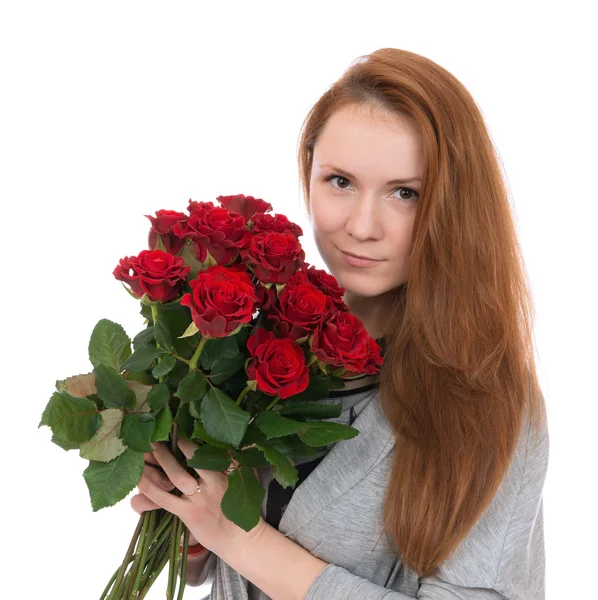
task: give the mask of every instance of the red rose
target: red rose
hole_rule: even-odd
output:
[[[278,306],[273,306],[269,316],[275,323],[273,329],[280,337],[289,337],[294,340],[302,337],[314,330],[319,325],[336,310],[332,299],[307,281],[303,282],[295,274],[289,281],[280,294]]]
[[[197,259],[203,262],[207,259],[208,251],[218,265],[225,265],[235,260],[238,256],[239,249],[244,246],[244,234],[248,231],[246,225],[247,221],[245,217],[233,211],[221,207],[215,206],[211,203],[199,203],[191,201],[190,206],[191,212],[188,219],[175,224],[173,230],[176,236],[183,238],[190,238],[193,244],[194,252]]]
[[[267,283],[284,283],[304,264],[305,254],[296,236],[288,232],[281,233],[275,232],[260,233],[255,235],[251,232],[245,233],[246,245],[240,252],[241,260],[251,268],[260,281]]]
[[[217,265],[198,272],[196,279],[189,282],[193,292],[184,295],[180,304],[190,308],[193,321],[203,335],[211,337],[227,337],[240,325],[251,321],[257,299],[253,283],[247,273],[237,268],[229,268]]]
[[[278,303],[278,297],[275,286],[268,288],[262,285],[256,285],[256,293],[258,300],[258,305],[264,312],[270,313],[274,311]]]
[[[159,250],[142,250],[138,256],[126,257],[120,260],[118,265],[113,272],[115,278],[128,284],[135,295],[140,298],[145,293],[151,301],[167,302],[178,296],[190,271],[190,267],[186,266],[182,258]]]
[[[382,350],[379,344],[370,335],[368,344],[369,348],[369,351],[367,359],[363,369],[363,373],[374,374],[379,372],[384,362],[384,358],[382,354]]]
[[[187,215],[180,212],[168,210],[158,210],[155,217],[149,215],[145,215],[150,221],[152,225],[149,234],[148,244],[151,250],[157,249],[158,237],[160,237],[167,253],[177,255],[185,243],[185,240],[178,237],[173,233],[173,227],[176,223],[187,219]]]
[[[193,201],[191,198],[188,203],[188,207],[187,209],[189,213],[191,213],[196,210],[201,210],[209,208],[214,208],[215,206],[213,202],[209,201]]]
[[[251,219],[253,233],[259,233],[271,231],[282,233],[287,231],[298,237],[304,234],[299,224],[289,221],[285,215],[281,214],[272,215],[263,213],[256,213]]]
[[[272,209],[272,205],[261,199],[257,199],[252,196],[245,196],[242,194],[237,195],[222,196],[218,196],[217,199],[223,207],[243,215],[248,221],[256,213],[262,213]]]
[[[292,340],[287,338],[277,338],[275,334],[262,328],[257,328],[256,332],[247,338],[247,348],[253,358],[249,362],[247,366],[248,379],[257,381],[257,389],[272,395],[279,395],[282,400],[301,392],[307,388],[309,381],[309,369],[306,365],[304,352],[300,346]]]
[[[311,351],[322,363],[335,366],[342,366],[348,371],[358,373],[374,373],[378,371],[372,371],[374,365],[371,354],[373,350],[371,338],[360,320],[349,312],[337,311],[333,316],[324,322],[322,326],[316,329],[310,342]]]
[[[332,275],[321,269],[317,269],[312,265],[308,268],[304,268],[303,272],[306,274],[308,280],[319,289],[326,294],[332,297],[334,302],[339,309],[344,311],[348,311],[348,308],[342,299],[345,292],[345,288],[339,286],[337,281]]]

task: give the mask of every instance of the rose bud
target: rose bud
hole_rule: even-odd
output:
[[[149,215],[145,215],[150,221],[152,225],[148,238],[148,245],[152,250],[157,248],[158,240],[159,236],[164,246],[166,252],[175,255],[179,253],[186,241],[177,236],[173,232],[173,228],[176,223],[183,221],[188,218],[184,213],[168,210],[158,210],[155,217]]]

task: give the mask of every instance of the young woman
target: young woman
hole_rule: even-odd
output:
[[[152,460],[163,466],[166,478],[148,464],[131,505],[138,512],[163,507],[181,516],[203,553],[189,559],[188,584],[211,582],[214,599],[401,600],[405,599],[534,600],[544,598],[544,551],[542,494],[548,463],[549,445],[545,405],[536,374],[532,339],[533,303],[499,160],[477,105],[462,84],[440,66],[420,55],[387,47],[357,60],[311,109],[303,125],[298,154],[300,176],[317,247],[331,273],[346,290],[344,301],[383,347],[386,359],[380,376],[350,382],[339,392],[345,409],[337,421],[354,424],[361,435],[335,444],[326,455],[296,461],[302,479],[294,491],[281,489],[262,469],[256,472],[267,491],[259,525],[248,534],[226,519],[218,506],[227,486],[226,474],[198,470],[202,493],[194,493],[197,481],[183,470],[163,444],[157,445]],[[181,439],[181,450],[190,457],[196,446]],[[166,491],[175,486],[186,495],[178,499]]]

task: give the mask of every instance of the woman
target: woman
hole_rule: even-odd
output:
[[[223,517],[219,505],[227,484],[226,474],[200,470],[201,493],[193,494],[195,479],[176,464],[162,443],[151,458],[163,467],[167,478],[148,464],[132,504],[137,513],[161,507],[179,514],[205,552],[189,559],[189,584],[213,581],[211,598],[340,600],[345,599],[544,599],[544,549],[542,498],[549,448],[545,406],[535,370],[532,337],[533,305],[499,161],[477,105],[462,84],[439,65],[414,53],[386,47],[356,61],[311,109],[304,123],[298,151],[300,176],[317,247],[329,269],[346,291],[344,300],[372,336],[384,343],[385,363],[379,376],[351,382],[341,393],[345,408],[339,422],[354,423],[361,435],[335,444],[327,455],[297,462],[303,482],[284,496],[263,470],[257,473],[267,492],[259,525],[248,534]],[[176,499],[165,491],[174,485],[188,496]],[[196,446],[181,439],[181,450],[190,457]]]

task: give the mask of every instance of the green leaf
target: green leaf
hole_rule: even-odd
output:
[[[273,476],[283,488],[296,485],[298,478],[298,472],[291,459],[272,446],[258,445],[257,448],[262,451],[267,460],[274,466],[272,473]]]
[[[269,461],[265,458],[264,454],[259,448],[255,447],[240,451],[233,451],[233,456],[236,461],[245,466],[253,468],[259,468],[270,465]]]
[[[233,446],[216,440],[207,434],[204,426],[200,420],[195,420],[192,438],[202,440],[213,446],[222,448],[233,449]]]
[[[149,368],[158,357],[168,353],[163,349],[151,346],[142,346],[134,351],[121,366],[121,370],[134,371],[143,371]]]
[[[148,412],[151,410],[150,406],[147,401],[149,393],[152,389],[152,384],[148,385],[135,380],[127,380],[126,381],[128,387],[134,392],[136,400],[134,409],[135,411]]]
[[[189,372],[189,368],[187,364],[181,361],[177,360],[176,364],[174,368],[170,373],[168,377],[165,381],[174,394],[176,391],[182,380]]]
[[[163,358],[152,370],[152,375],[157,379],[166,375],[171,372],[176,364],[176,359],[173,355],[168,355]]]
[[[288,400],[294,403],[308,401],[315,401],[327,398],[331,388],[332,378],[331,376],[319,377],[321,376],[310,376],[308,387],[303,392],[289,397]]]
[[[143,453],[128,448],[116,458],[109,462],[90,461],[89,465],[85,470],[83,475],[89,490],[92,507],[94,512],[102,508],[112,506],[127,496],[135,487],[141,478],[145,463]]]
[[[151,439],[152,442],[164,441],[168,441],[172,427],[173,419],[169,406],[163,406],[156,414],[155,418],[156,426]]]
[[[243,355],[239,353],[232,357],[218,359],[213,364],[210,373],[210,379],[214,385],[218,385],[222,383],[238,371],[243,369],[245,361],[245,359]]]
[[[196,420],[200,420],[201,419],[200,412],[200,408],[201,402],[196,399],[192,400],[194,401],[188,403],[187,405],[189,408],[190,415]]]
[[[201,404],[201,419],[208,434],[217,440],[223,442],[238,446],[244,435],[250,418],[250,414],[242,409],[229,397],[223,392],[217,388],[210,388]]]
[[[122,364],[131,354],[131,342],[122,326],[107,319],[102,319],[97,323],[92,332],[88,348],[90,362],[95,368],[100,364],[116,372],[120,371]]]
[[[224,360],[234,358],[239,352],[239,348],[234,336],[228,336],[226,337],[208,339],[200,355],[200,365],[205,369],[212,369],[215,362],[219,360]]]
[[[53,435],[51,439],[52,442],[60,447],[64,450],[67,451],[77,449],[79,448],[79,444],[72,443],[65,440],[59,438],[55,435]]]
[[[111,408],[101,412],[102,424],[91,439],[80,446],[80,456],[85,459],[104,462],[109,462],[124,452],[126,448],[119,436],[123,417],[123,413],[121,409]]]
[[[152,452],[151,439],[156,427],[156,423],[154,419],[154,415],[150,413],[138,413],[134,414],[129,414],[124,417],[122,424],[122,439],[128,447],[139,452]]]
[[[330,422],[309,421],[303,423],[305,429],[296,434],[308,445],[313,447],[320,446],[325,446],[341,440],[350,439],[358,435],[360,431],[355,428],[338,423]]]
[[[242,445],[243,447],[254,444],[266,442],[267,440],[266,435],[260,430],[255,426],[255,419],[247,430],[242,440]]]
[[[345,386],[344,380],[342,378],[332,375],[330,377],[329,387],[331,391],[332,390],[343,389]]]
[[[151,374],[144,371],[140,371],[136,372],[128,371],[125,375],[125,379],[128,381],[136,381],[145,385],[151,386],[155,381]]]
[[[64,392],[54,392],[44,412],[40,425],[46,425],[50,427],[54,435],[59,439],[72,444],[78,444],[89,441],[101,425],[101,417],[95,403],[91,399],[73,397]]]
[[[93,373],[88,373],[69,377],[64,380],[56,380],[56,391],[64,391],[71,396],[80,398],[87,397],[94,395],[97,393],[95,382],[95,377]]]
[[[163,307],[164,309],[159,313],[155,337],[159,345],[172,351],[185,358],[190,358],[194,350],[198,343],[199,335],[196,334],[185,338],[179,337],[188,329],[190,318],[190,313],[189,309],[178,304],[171,304]]]
[[[278,412],[266,411],[257,416],[256,423],[260,430],[265,433],[268,439],[290,435],[296,433],[305,428],[305,423],[292,420],[280,415]]]
[[[194,425],[194,420],[190,413],[188,404],[180,404],[178,408],[175,420],[178,426],[177,433],[179,437],[190,440],[192,436]]]
[[[177,391],[174,395],[180,399],[182,403],[189,403],[196,399],[201,400],[205,394],[207,383],[206,379],[203,373],[199,371],[189,371],[188,373],[179,384]]]
[[[154,326],[150,325],[136,335],[133,340],[133,349],[135,350],[142,346],[146,346],[152,344],[154,340]]]
[[[98,396],[107,408],[125,408],[131,410],[135,409],[136,399],[135,393],[129,387],[125,379],[116,372],[109,369],[101,363],[93,369]]]
[[[193,468],[211,470],[221,472],[228,468],[231,463],[231,459],[226,449],[219,447],[214,447],[206,444],[206,445],[199,446],[192,457],[187,460],[187,464]]]
[[[322,451],[322,447],[311,447],[295,436],[290,437],[276,438],[261,443],[260,445],[266,445],[272,447],[295,460],[300,457],[308,457],[317,455]]]
[[[341,401],[335,404],[323,404],[316,402],[288,403],[285,401],[278,412],[284,416],[305,416],[322,419],[333,418],[339,417],[341,415],[343,403]]]
[[[152,410],[156,411],[167,405],[169,401],[170,397],[170,391],[167,384],[163,382],[152,387],[147,397],[147,403]]]
[[[221,508],[224,514],[227,518],[246,531],[249,531],[258,524],[261,513],[261,507],[265,494],[265,490],[257,479],[252,469],[242,466],[230,472],[228,479],[228,487],[221,501]]]
[[[175,351],[172,341],[172,336],[165,318],[161,312],[158,316],[157,322],[154,327],[154,338],[159,345],[163,348],[171,352]]]

